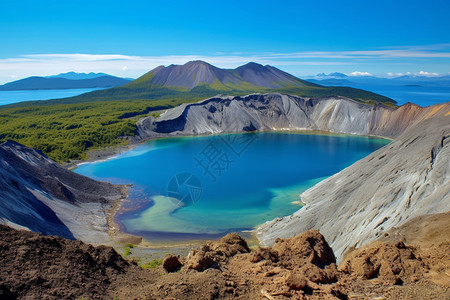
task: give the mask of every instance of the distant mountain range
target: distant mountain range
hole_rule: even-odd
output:
[[[345,87],[325,87],[299,78],[269,65],[264,66],[253,62],[246,64],[235,69],[221,69],[202,61],[192,61],[182,65],[159,66],[135,80],[123,86],[114,88],[96,91],[70,98],[55,100],[59,103],[69,103],[95,101],[122,100],[154,100],[169,99],[173,102],[189,102],[215,96],[219,94],[225,94],[238,96],[253,93],[265,93],[276,92],[308,97],[316,97],[337,95],[347,97],[364,102],[373,101],[396,103],[392,99],[367,91]]]
[[[316,75],[316,78],[323,78],[328,79],[332,78],[335,79],[344,78],[348,78],[349,76],[345,75],[347,74],[336,72],[327,74],[323,73],[320,73]]]
[[[66,73],[61,73],[57,75],[45,76],[45,78],[63,78],[72,80],[91,79],[100,77],[105,76],[111,76],[105,73],[93,73],[95,72],[85,73],[68,72]]]
[[[318,84],[330,86],[330,85],[337,86],[359,86],[363,88],[366,85],[395,86],[415,86],[438,87],[450,87],[450,75],[440,76],[429,76],[407,75],[390,78],[386,78],[371,76],[351,76],[341,73],[336,72],[328,74],[321,73],[310,79],[308,81]]]
[[[34,76],[0,85],[0,91],[23,90],[35,90],[58,89],[67,89],[90,88],[108,88],[120,86],[128,83],[133,80],[131,79],[120,78],[103,73],[81,73],[70,72],[57,75],[42,77]]]

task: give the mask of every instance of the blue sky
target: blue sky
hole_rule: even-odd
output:
[[[233,1],[93,1],[19,1],[1,0],[0,5],[0,83],[34,75],[47,75],[74,70],[80,72],[105,72],[120,76],[136,77],[158,65],[174,63],[179,64],[194,59],[202,59],[221,67],[235,67],[249,61],[273,65],[299,76],[313,75],[322,72],[367,73],[381,75],[401,73],[448,74],[450,70],[450,1],[384,1],[332,1],[328,0],[316,1]]]

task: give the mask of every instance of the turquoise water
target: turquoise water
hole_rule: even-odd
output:
[[[281,133],[265,133],[233,134],[212,136],[169,138],[150,141],[130,151],[108,160],[80,165],[76,172],[93,178],[119,183],[129,183],[133,184],[129,198],[115,218],[126,232],[143,236],[151,240],[186,240],[218,237],[232,231],[245,231],[274,218],[288,215],[301,208],[299,194],[321,180],[339,171],[388,143],[386,139],[341,135],[324,135]]]

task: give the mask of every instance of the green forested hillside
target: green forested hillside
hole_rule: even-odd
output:
[[[10,139],[31,147],[39,149],[52,158],[60,162],[67,161],[71,159],[85,159],[87,150],[95,148],[124,143],[119,137],[127,135],[134,136],[136,119],[140,116],[151,114],[153,109],[161,109],[160,101],[151,101],[134,100],[128,101],[92,102],[88,103],[51,105],[11,108],[0,108],[0,142]],[[164,101],[167,108],[170,101]],[[179,104],[175,101],[173,105]]]
[[[281,88],[272,89],[253,86],[240,86],[224,85],[219,83],[199,85],[191,90],[176,87],[146,86],[131,86],[127,85],[120,87],[95,91],[77,96],[68,98],[42,101],[34,101],[10,105],[10,107],[33,106],[31,105],[45,106],[59,104],[70,104],[88,102],[102,102],[116,100],[124,101],[133,100],[155,100],[181,102],[191,102],[215,96],[219,94],[242,96],[253,93],[273,93],[275,92],[295,95],[303,97],[318,97],[333,96],[337,95],[354,99],[363,103],[371,103],[375,101],[386,103],[396,104],[395,101],[387,97],[368,91],[347,87],[304,86],[288,86]]]

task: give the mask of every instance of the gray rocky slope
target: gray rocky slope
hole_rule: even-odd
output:
[[[96,181],[68,170],[53,161],[37,150],[29,148],[12,141],[8,141],[0,145],[0,223],[6,224],[16,228],[25,228],[48,235],[57,235],[72,239],[78,239],[91,243],[97,244],[106,242],[109,238],[107,233],[108,228],[105,210],[109,209],[114,201],[123,198],[126,191],[124,187]]]
[[[380,104],[374,105],[361,104],[350,99],[341,97],[332,97],[313,99],[307,99],[294,96],[275,94],[255,94],[242,97],[217,97],[191,104],[185,104],[165,112],[156,120],[152,117],[142,118],[138,123],[138,133],[133,142],[161,136],[212,134],[227,132],[261,131],[272,130],[316,130],[350,134],[382,136],[392,138],[397,136],[408,127],[430,117],[435,117],[444,115],[450,104],[439,105],[423,108],[413,104],[407,104],[395,108]]]

